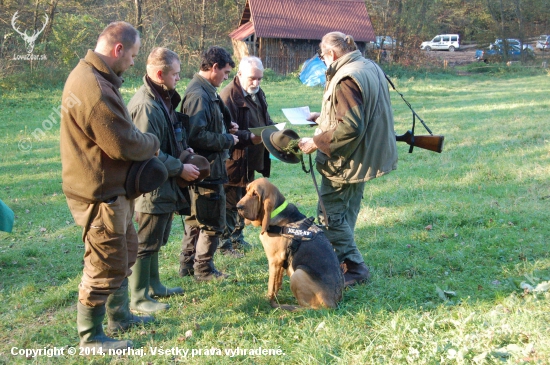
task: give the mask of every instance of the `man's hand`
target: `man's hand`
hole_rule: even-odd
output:
[[[262,137],[260,136],[254,135],[256,134],[251,133],[250,138],[253,144],[260,144],[262,141]]]
[[[316,151],[317,147],[315,143],[312,138],[301,138],[298,144],[299,148],[306,154],[310,154]]]
[[[237,135],[233,134],[230,136],[232,136],[234,140],[234,144],[237,144],[239,141],[239,139]]]
[[[231,128],[229,129],[229,133],[234,134],[238,131],[239,127],[237,123],[233,122],[231,122]]]
[[[188,181],[192,181],[198,178],[200,173],[199,168],[196,166],[192,164],[184,164],[183,167],[181,174],[180,172],[180,177],[185,180]]]
[[[189,151],[187,152],[194,153],[194,150],[190,147],[185,150]]]
[[[314,112],[310,113],[309,117],[306,118],[306,120],[316,122],[314,123],[318,123],[315,121],[319,118],[320,114],[319,112]]]

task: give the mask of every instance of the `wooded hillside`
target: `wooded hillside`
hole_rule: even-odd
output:
[[[0,78],[29,68],[34,72],[39,70],[60,71],[70,69],[85,53],[87,49],[92,48],[101,29],[111,21],[124,20],[134,24],[142,33],[142,49],[136,66],[140,66],[153,46],[165,46],[175,50],[182,57],[182,70],[184,75],[191,75],[196,69],[200,50],[215,44],[232,49],[228,33],[236,28],[247,0],[134,0],[130,1],[82,0],[0,0]],[[441,33],[459,33],[463,41],[490,42],[496,37],[503,38],[513,37],[524,39],[550,33],[550,0],[367,0],[366,4],[377,35],[394,35],[400,42],[400,53],[406,56],[408,49],[418,49],[419,43]],[[27,44],[23,41],[23,33],[37,38],[30,58]]]

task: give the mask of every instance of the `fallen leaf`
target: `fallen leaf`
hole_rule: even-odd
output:
[[[185,338],[188,339],[192,337],[193,333],[193,331],[191,330],[189,330],[185,332]]]
[[[424,228],[429,231],[430,229],[431,231],[433,227],[430,223],[430,225],[428,225]]]
[[[448,299],[445,294],[443,290],[436,285],[436,291],[440,299],[444,301],[447,301]]]
[[[520,284],[520,288],[527,292],[532,292],[534,289],[534,287],[529,284],[525,282],[521,282]]]
[[[317,332],[323,329],[324,329],[325,325],[325,324],[324,320],[323,322],[319,323],[320,324],[316,327],[315,332]]]
[[[46,228],[42,227],[40,228],[40,232],[43,232],[41,233],[46,232]]]

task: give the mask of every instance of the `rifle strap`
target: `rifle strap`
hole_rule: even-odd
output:
[[[385,72],[384,74],[385,78],[394,90],[395,91],[399,94],[402,99],[412,112],[413,116],[413,121],[412,134],[414,139],[414,134],[415,120],[416,116],[420,121],[422,125],[423,125],[430,135],[433,135],[432,131],[429,128],[416,112],[413,109],[409,102],[404,98],[403,94],[398,91],[389,77]],[[413,145],[412,147],[412,144],[409,152],[412,152]]]

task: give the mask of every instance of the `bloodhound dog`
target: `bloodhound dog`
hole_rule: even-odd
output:
[[[247,185],[246,194],[237,204],[237,209],[240,215],[245,219],[245,223],[261,227],[260,239],[268,259],[269,267],[268,296],[272,307],[290,310],[296,310],[297,306],[278,304],[276,297],[282,285],[285,268],[290,280],[290,287],[300,306],[316,309],[321,308],[335,308],[342,297],[344,285],[343,274],[336,255],[330,243],[320,228],[313,224],[313,220],[300,213],[296,206],[287,202],[279,190],[267,178],[260,178]]]

